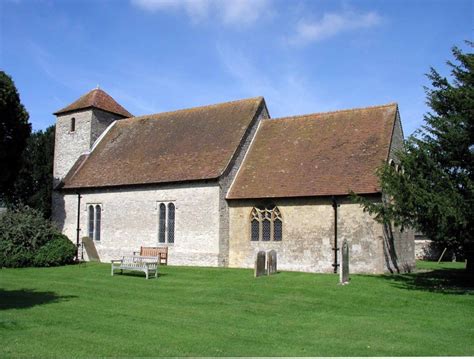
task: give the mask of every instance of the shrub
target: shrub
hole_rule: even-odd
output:
[[[68,237],[62,234],[57,234],[47,243],[39,249],[34,257],[33,264],[40,267],[43,266],[55,266],[73,263],[76,252],[76,247],[68,238]]]
[[[36,264],[36,256],[46,244],[59,236],[64,237],[49,221],[43,218],[41,212],[28,207],[21,207],[14,209],[10,209],[0,215],[0,267],[24,267]],[[57,249],[53,250],[60,258],[63,258],[63,254]],[[61,263],[61,259],[55,261],[50,258],[48,262]],[[55,246],[67,250],[66,245],[60,246],[59,244]],[[64,254],[69,259],[69,251]]]

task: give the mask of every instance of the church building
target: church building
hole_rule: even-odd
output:
[[[340,264],[340,248],[345,239],[349,246],[351,272],[361,273],[408,272],[415,266],[414,233],[377,223],[349,194],[353,192],[376,202],[382,201],[381,189],[375,171],[383,162],[397,166],[396,151],[402,148],[403,136],[398,106],[393,104],[272,119],[263,97],[254,98],[142,116],[134,116],[101,89],[95,89],[57,112],[54,166],[53,220],[74,243],[88,237],[101,261],[105,262],[131,254],[142,246],[167,246],[169,265],[252,268],[258,251],[276,250],[279,270],[314,272],[333,272]]]

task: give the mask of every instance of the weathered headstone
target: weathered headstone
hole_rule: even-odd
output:
[[[270,250],[267,254],[267,271],[268,275],[275,274],[277,271],[277,254],[275,250]]]
[[[264,251],[259,251],[255,262],[255,277],[258,277],[266,274],[265,262],[265,258],[266,256]]]
[[[348,244],[346,240],[343,241],[342,250],[342,262],[340,268],[340,284],[348,284],[349,282],[349,248]]]
[[[83,246],[86,252],[89,261],[95,261],[99,262],[100,260],[98,253],[93,240],[92,240],[88,237],[83,237],[82,240]]]

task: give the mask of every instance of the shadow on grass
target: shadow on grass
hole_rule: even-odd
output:
[[[52,303],[56,303],[74,298],[77,298],[77,296],[61,296],[54,292],[39,292],[32,290],[26,289],[14,290],[8,291],[10,290],[0,289],[0,310],[29,308],[34,306]]]
[[[119,276],[118,277],[122,276],[129,277],[140,277],[146,280],[146,277],[144,273],[143,272],[131,271],[125,271],[122,273],[118,272],[115,272],[113,277]],[[160,273],[159,271],[157,278],[155,278],[154,273],[152,276],[150,273],[149,278],[150,279],[158,279],[161,277],[169,275],[166,273]]]
[[[438,293],[449,294],[465,294],[474,295],[474,279],[473,275],[468,273],[463,269],[436,269],[436,270],[394,275],[384,275],[376,277],[382,279],[392,282],[393,285],[399,288],[411,290],[420,290]]]

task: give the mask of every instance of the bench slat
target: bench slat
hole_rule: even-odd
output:
[[[168,247],[143,247],[143,245],[140,249],[140,255],[143,256],[148,256],[159,257],[160,261],[160,265],[161,264],[167,265],[168,253]]]
[[[156,278],[158,271],[159,258],[151,256],[125,256],[120,260],[111,260],[111,274],[113,277],[115,269],[125,270],[144,271],[147,280],[148,276],[154,272]]]

